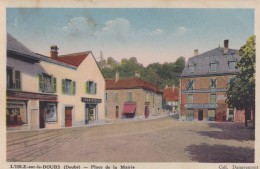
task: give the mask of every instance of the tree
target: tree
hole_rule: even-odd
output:
[[[253,125],[255,128],[255,37],[256,36],[252,35],[247,40],[245,44],[241,47],[239,51],[239,55],[241,56],[241,60],[237,63],[236,68],[240,68],[240,71],[233,82],[230,85],[226,94],[227,98],[226,103],[227,101],[228,105],[240,110],[245,110],[245,124],[247,127],[247,121],[250,115],[251,111],[253,112]]]

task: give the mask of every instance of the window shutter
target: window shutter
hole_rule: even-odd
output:
[[[65,91],[65,79],[62,79],[62,92],[64,95]]]
[[[39,74],[38,79],[39,77],[39,91],[42,91],[43,89],[43,78],[42,74]]]
[[[75,95],[76,93],[76,82],[74,81],[72,82],[73,86],[73,89],[72,94]]]
[[[89,81],[87,81],[86,84],[86,93],[89,93]]]
[[[97,83],[94,83],[94,94],[98,93],[97,92]]]
[[[51,81],[52,85],[51,83],[52,87],[52,93],[56,93],[56,85],[57,87],[56,82],[56,78],[54,77],[52,77]]]
[[[15,89],[21,89],[21,82],[20,71],[15,71]]]

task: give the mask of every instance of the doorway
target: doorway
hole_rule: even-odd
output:
[[[72,111],[73,107],[65,107],[65,127],[71,127],[72,125]]]
[[[199,110],[198,115],[198,120],[201,121],[203,120],[203,110]]]
[[[118,119],[119,115],[119,106],[116,106],[116,119]]]
[[[149,107],[147,106],[145,106],[145,114],[144,112],[145,118],[148,118],[149,114]]]
[[[39,120],[40,124],[39,122],[39,128],[45,128],[45,115],[46,103],[44,102],[40,102],[40,111]]]
[[[96,109],[96,105],[98,104],[86,104],[85,107],[85,124],[87,124],[92,121],[95,121],[97,117]]]

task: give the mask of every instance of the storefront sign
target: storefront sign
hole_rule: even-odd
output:
[[[89,104],[91,103],[94,104],[92,103],[98,104],[96,103],[101,103],[102,100],[100,99],[90,98],[86,98],[82,97],[81,100],[81,101]]]
[[[28,92],[17,91],[7,90],[7,97],[12,97],[21,98],[32,99],[47,100],[57,100],[57,95],[45,94],[36,93]]]
[[[218,105],[213,103],[209,103],[207,104],[185,104],[185,106],[187,109],[190,108],[217,108],[218,106]]]
[[[182,90],[183,93],[204,93],[219,92],[225,92],[228,90],[225,88],[221,88],[217,89],[201,89],[187,90]]]

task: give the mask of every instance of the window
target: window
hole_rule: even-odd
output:
[[[43,73],[44,74],[40,74],[39,77],[39,90],[45,93],[56,93],[56,78],[50,75]]]
[[[216,94],[210,94],[209,103],[216,103]]]
[[[195,68],[195,66],[193,65],[188,65],[188,71],[191,73],[193,73]]]
[[[187,85],[186,83],[187,89],[188,90],[193,90],[193,85],[194,81],[192,80],[187,80]]]
[[[188,103],[193,103],[193,96],[194,98],[193,94],[188,94]]]
[[[187,111],[186,120],[191,121],[193,120],[194,116],[194,110],[192,109],[188,109]]]
[[[215,110],[208,110],[208,120],[211,121],[215,121]]]
[[[216,72],[217,70],[217,68],[218,64],[216,63],[210,63],[210,71],[212,72]]]
[[[228,85],[230,85],[235,82],[235,78],[230,78],[228,81]]]
[[[128,92],[127,95],[127,100],[128,102],[132,102],[132,92]]]
[[[12,103],[8,102],[6,106],[6,124],[9,125],[19,125],[26,124],[27,122],[27,121],[26,104],[21,102],[14,102]]]
[[[216,88],[216,81],[218,80],[214,79],[210,79],[210,83],[209,88]]]
[[[8,66],[7,71],[7,75],[6,79],[7,77],[6,81],[7,89],[20,90],[21,90],[21,76],[20,71],[14,70],[13,68],[9,68]]]
[[[87,81],[86,84],[86,93],[91,94],[96,94],[97,90],[97,84],[95,82],[91,81]]]
[[[236,62],[234,61],[229,61],[228,64],[229,70],[235,70]]]
[[[64,94],[75,95],[76,91],[76,82],[69,79],[62,79],[62,93]]]
[[[105,101],[108,101],[108,93],[105,93]]]

